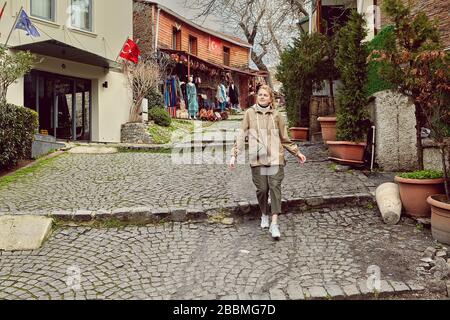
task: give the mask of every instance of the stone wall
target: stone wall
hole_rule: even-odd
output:
[[[427,16],[431,19],[436,19],[437,21],[442,38],[442,41],[445,47],[450,47],[450,0],[415,0],[413,4],[413,13],[420,11],[425,12]],[[383,12],[381,22],[382,26],[390,24],[389,20]],[[378,0],[377,2],[380,7],[382,4],[383,0]],[[406,4],[409,0],[402,0]]]
[[[142,123],[129,123],[122,125],[121,136],[121,143],[140,144],[153,144],[152,139],[148,131],[149,125]]]
[[[424,169],[427,170],[432,170],[443,171],[442,158],[440,150],[438,146],[430,139],[424,139],[423,141],[424,155]],[[448,157],[447,159],[447,168],[450,168],[450,164],[448,162]]]
[[[416,141],[416,126],[415,109],[411,100],[407,97],[391,90],[387,90],[374,94],[375,98],[370,107],[373,120],[377,129],[376,134],[376,156],[375,161],[382,170],[389,171],[399,171],[414,170],[418,167]]]
[[[139,41],[139,46],[143,54],[151,54],[154,50],[154,20],[153,5],[148,3],[138,2],[134,2],[133,23],[133,29],[134,39]]]

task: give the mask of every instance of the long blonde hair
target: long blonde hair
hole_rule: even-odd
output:
[[[268,92],[270,96],[271,100],[271,103],[270,103],[275,110],[277,107],[276,105],[275,94],[273,90],[270,86],[266,85],[262,85],[259,89],[257,93],[258,95],[259,93],[259,91],[264,90]]]

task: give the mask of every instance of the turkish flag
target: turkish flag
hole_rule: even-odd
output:
[[[220,40],[212,37],[210,37],[209,40],[209,51],[212,53],[217,54],[221,54],[222,52],[222,44]]]
[[[120,54],[120,57],[126,60],[134,62],[136,64],[138,63],[141,52],[138,46],[135,42],[130,39],[128,39],[124,45]]]
[[[0,12],[0,20],[2,18],[5,8],[7,4],[7,2],[5,2]]]

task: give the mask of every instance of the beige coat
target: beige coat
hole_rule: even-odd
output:
[[[284,148],[295,156],[299,155],[300,151],[297,145],[290,140],[284,118],[280,113],[271,106],[265,110],[255,105],[246,110],[244,118],[231,154],[237,158],[245,149],[245,138],[248,137],[249,143],[249,147],[250,163],[251,167],[278,165],[285,166]]]

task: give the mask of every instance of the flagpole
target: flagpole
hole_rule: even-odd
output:
[[[19,13],[18,13],[12,28],[7,38],[5,45],[6,48],[9,41],[13,31],[14,31],[17,24],[17,22],[23,9],[23,7],[22,5],[19,11]]]

